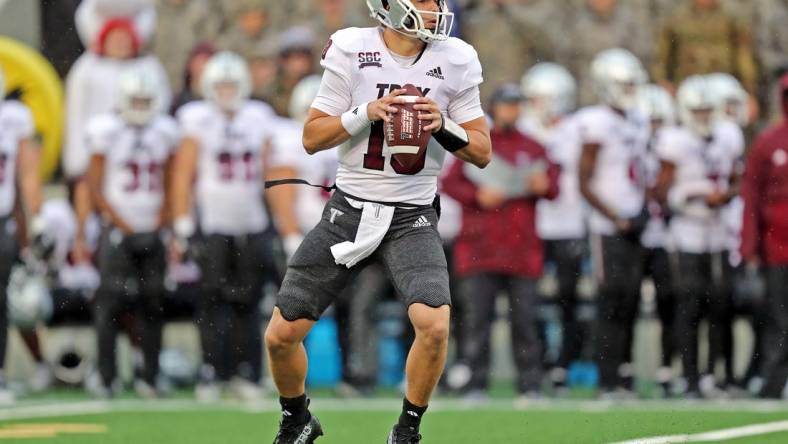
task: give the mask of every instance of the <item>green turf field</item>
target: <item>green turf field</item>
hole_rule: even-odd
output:
[[[777,424],[779,430],[730,440],[702,440],[692,436],[645,443],[665,442],[788,443],[788,405],[772,403],[740,402],[695,403],[635,402],[619,405],[591,402],[550,402],[523,409],[515,409],[510,401],[495,400],[483,406],[472,407],[458,401],[442,400],[434,403],[423,424],[424,444],[499,443],[608,443],[655,436],[699,433],[763,423]],[[211,406],[201,405],[187,399],[150,402],[131,399],[109,402],[85,401],[50,401],[43,399],[23,402],[12,408],[0,408],[0,443],[124,444],[129,443],[206,444],[210,443],[233,444],[271,443],[278,417],[274,402],[245,405],[229,402]],[[345,400],[318,398],[313,401],[313,409],[322,420],[326,434],[318,444],[355,444],[384,443],[386,435],[398,413],[398,401],[394,399],[362,400]]]

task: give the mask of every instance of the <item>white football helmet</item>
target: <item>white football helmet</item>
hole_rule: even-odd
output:
[[[34,272],[24,265],[18,265],[12,270],[7,291],[9,320],[15,325],[24,328],[33,328],[40,322],[46,321],[51,318],[53,311],[53,302],[44,274]]]
[[[705,76],[697,75],[693,75],[684,80],[679,87],[677,94],[678,112],[679,118],[682,124],[692,131],[702,137],[710,137],[712,133],[713,128],[719,117],[719,101],[711,84]]]
[[[637,107],[638,88],[648,81],[648,76],[639,59],[626,49],[618,48],[613,48],[601,52],[594,57],[590,70],[591,77],[600,100],[607,105],[623,110],[629,110]]]
[[[738,80],[732,75],[725,73],[713,73],[706,76],[715,94],[719,98],[720,115],[730,119],[740,126],[746,126],[748,123],[748,103],[749,95]]]
[[[638,108],[653,124],[658,122],[660,126],[671,126],[676,124],[676,117],[675,104],[673,99],[666,89],[656,84],[648,84],[642,86],[639,91],[638,104]]]
[[[565,67],[554,63],[542,62],[535,65],[525,73],[521,80],[521,90],[525,99],[524,108],[524,114],[528,120],[546,125],[551,121],[574,110],[576,102],[576,83],[573,77]]]
[[[384,26],[406,35],[415,37],[425,42],[440,41],[447,40],[453,26],[454,14],[448,10],[447,0],[436,0],[439,7],[437,12],[421,10],[417,9],[411,0],[366,0],[371,16]],[[430,19],[434,17],[435,27],[426,27],[425,18]]]
[[[309,110],[320,88],[322,78],[318,75],[310,75],[301,80],[296,86],[293,91],[290,99],[288,111],[291,118],[300,122],[305,122]]]
[[[139,66],[126,69],[121,73],[119,85],[120,98],[119,103],[120,116],[129,124],[142,126],[151,121],[155,115],[161,112],[161,98],[164,93],[158,74],[151,69]]]
[[[206,64],[201,79],[201,91],[204,98],[214,103],[225,111],[232,112],[237,111],[243,102],[250,97],[252,87],[248,65],[242,57],[232,52],[222,51],[212,56]]]

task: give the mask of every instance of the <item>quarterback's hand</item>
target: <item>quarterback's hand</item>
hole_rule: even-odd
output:
[[[443,119],[441,111],[438,105],[431,99],[427,97],[420,97],[416,99],[416,105],[414,105],[414,109],[422,112],[418,115],[418,119],[424,121],[430,121],[424,128],[424,130],[434,133],[440,130],[443,123]]]
[[[485,210],[490,210],[499,208],[506,202],[506,195],[497,189],[483,187],[478,189],[476,195],[476,199],[480,207]]]
[[[397,96],[404,94],[406,91],[403,89],[398,89],[393,91],[388,95],[381,98],[375,101],[367,103],[367,111],[368,119],[372,122],[382,120],[387,123],[391,120],[390,115],[397,113],[398,109],[390,105],[395,102]]]

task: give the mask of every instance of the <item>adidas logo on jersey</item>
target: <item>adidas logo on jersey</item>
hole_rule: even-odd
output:
[[[428,227],[432,226],[432,224],[422,215],[416,220],[412,226],[413,228]]]
[[[428,76],[436,78],[441,80],[445,80],[444,76],[443,76],[441,67],[440,66],[438,67],[430,70],[425,74]]]

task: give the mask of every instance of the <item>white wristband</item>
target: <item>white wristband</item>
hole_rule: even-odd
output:
[[[341,123],[345,130],[352,136],[357,135],[369,126],[370,122],[367,112],[368,102],[357,106],[341,115]]]
[[[173,224],[173,229],[174,233],[178,238],[183,239],[187,239],[191,237],[194,233],[196,229],[195,223],[191,216],[181,216],[176,219]]]

